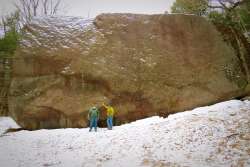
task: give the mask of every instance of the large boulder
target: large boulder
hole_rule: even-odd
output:
[[[11,85],[9,101],[10,115],[25,129],[77,127],[84,127],[88,125],[87,115],[88,109],[93,105],[101,108],[101,125],[105,123],[105,113],[101,107],[103,102],[112,104],[116,110],[116,125],[155,115],[167,116],[168,114],[245,95],[247,90],[248,81],[240,60],[235,53],[232,47],[224,42],[219,32],[205,18],[189,15],[147,15],[125,14],[103,14],[98,16],[93,20],[85,20],[80,18],[62,17],[36,18],[29,25],[25,26],[20,48],[18,48],[14,62],[14,77]]]

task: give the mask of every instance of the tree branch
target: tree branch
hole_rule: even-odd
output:
[[[230,11],[239,6],[247,2],[247,0],[241,0],[243,1],[239,1],[235,3],[232,7],[230,7],[229,11],[230,9]]]
[[[208,5],[208,8],[210,8],[217,9],[215,8],[220,9],[225,9],[221,6],[216,6]]]
[[[53,14],[52,12],[53,15],[57,13],[58,11],[59,6],[61,2],[61,0],[58,0],[53,8]]]

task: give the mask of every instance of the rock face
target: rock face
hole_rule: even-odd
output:
[[[170,113],[181,111],[240,96],[246,94],[248,81],[239,59],[232,48],[226,44],[213,26],[203,18],[195,16],[179,15],[146,15],[124,14],[105,14],[97,16],[94,20],[86,20],[68,17],[60,18],[38,18],[24,28],[24,34],[20,47],[17,51],[14,63],[14,78],[11,85],[9,104],[10,115],[23,127],[29,129],[75,127],[84,127],[88,126],[87,113],[89,108],[94,105],[100,107],[103,102],[112,104],[116,110],[116,124],[119,124],[154,115],[161,115],[166,116]],[[101,124],[105,126],[105,113],[101,107]]]

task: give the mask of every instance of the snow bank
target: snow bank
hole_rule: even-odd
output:
[[[0,117],[0,135],[2,135],[7,129],[14,128],[20,128],[20,126],[16,124],[16,123],[12,118],[8,117]]]
[[[98,129],[98,132],[88,132],[88,129],[67,129],[28,131],[22,131],[14,133],[8,133],[0,138],[0,166],[17,167],[38,167],[46,166],[69,167],[86,167],[90,166],[117,167],[125,167],[129,166],[133,167],[142,166],[163,166],[174,167],[178,166],[193,167],[198,167],[202,166],[207,167],[213,166],[220,167],[226,167],[230,166],[234,167],[241,166],[245,167],[250,166],[250,101],[243,101],[233,100],[210,106],[198,108],[191,111],[171,115],[165,119],[158,117],[153,117],[117,127],[110,131],[103,129]],[[1,122],[6,119],[0,119],[0,126],[5,125]]]

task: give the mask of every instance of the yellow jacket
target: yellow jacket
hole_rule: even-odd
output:
[[[107,116],[112,116],[113,118],[114,112],[115,114],[114,108],[110,106],[106,106],[105,104],[102,105],[106,108],[107,114]]]

